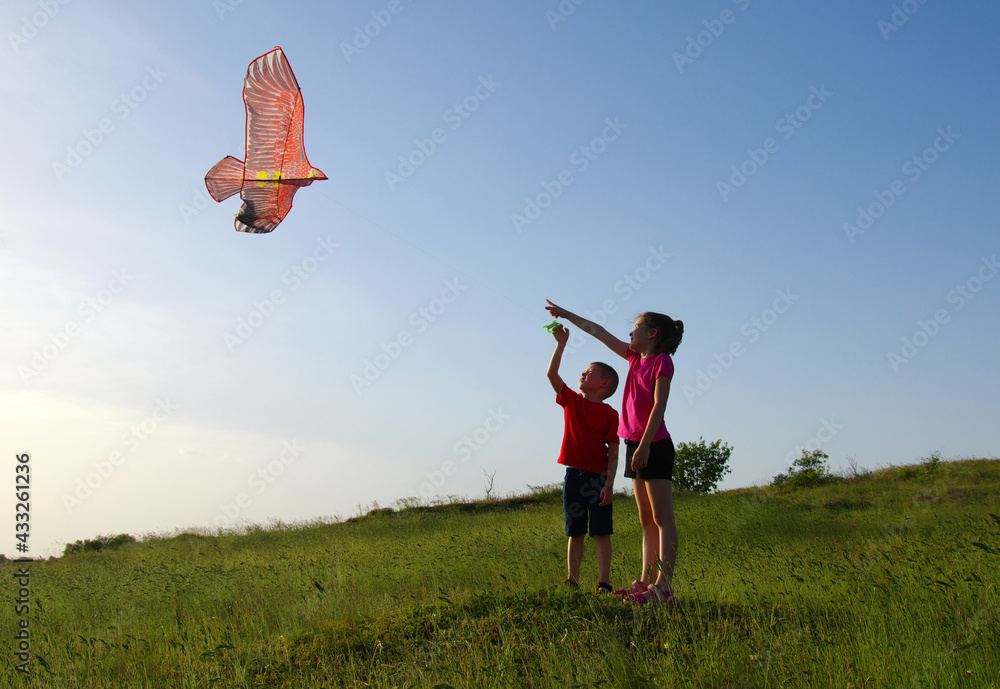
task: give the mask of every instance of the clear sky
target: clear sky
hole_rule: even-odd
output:
[[[18,453],[30,453],[31,553],[51,556],[76,539],[342,516],[414,497],[482,496],[490,474],[495,496],[558,482],[562,416],[544,373],[553,348],[544,299],[601,321],[624,341],[642,310],[662,311],[686,323],[665,420],[676,442],[720,439],[734,447],[724,488],[766,483],[805,448],[826,451],[833,469],[912,463],[937,451],[945,458],[996,456],[1000,280],[998,220],[998,4],[871,0],[817,3],[722,0],[682,3],[571,0],[444,3],[421,0],[342,2],[12,0],[0,6],[0,129],[3,133],[0,242],[0,440],[11,487]],[[280,44],[295,71],[305,100],[305,145],[311,162],[330,178],[298,192],[292,212],[271,235],[234,232],[237,197],[218,204],[207,197],[202,177],[221,157],[244,154],[242,79],[251,60]],[[575,336],[561,372],[571,382],[595,359],[627,368],[596,340]],[[15,552],[12,527],[0,552]],[[12,489],[1,500],[13,513]]]

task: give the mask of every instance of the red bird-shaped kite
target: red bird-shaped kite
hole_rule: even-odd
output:
[[[244,82],[243,95],[246,108],[246,129],[245,162],[227,155],[207,173],[205,180],[209,193],[218,203],[239,191],[244,203],[235,218],[235,230],[253,233],[271,233],[290,211],[294,194],[301,187],[310,185],[313,181],[327,179],[324,173],[310,164],[306,156],[303,143],[304,109],[300,88],[282,49],[278,47],[250,63]]]

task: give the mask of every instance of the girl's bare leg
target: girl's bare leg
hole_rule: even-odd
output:
[[[659,556],[660,538],[658,528],[654,518],[654,513],[646,486],[648,481],[633,479],[633,489],[637,504],[642,534],[642,568],[639,580],[647,584],[656,579],[657,563]]]
[[[678,540],[677,530],[672,501],[672,481],[661,479],[651,479],[643,482],[648,503],[649,503],[656,532],[657,549],[661,559],[661,568],[656,576],[655,583],[662,588],[667,589],[672,588],[672,580],[676,562],[676,551]]]

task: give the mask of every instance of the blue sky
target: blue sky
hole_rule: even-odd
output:
[[[544,298],[597,319],[624,339],[643,310],[663,311],[686,323],[666,418],[675,442],[722,439],[734,448],[725,488],[766,483],[805,448],[824,450],[834,468],[911,463],[938,451],[945,458],[997,455],[998,188],[997,7],[993,3],[894,2],[784,3],[720,0],[708,3],[514,2],[460,5],[406,0],[282,4],[231,0],[161,3],[13,1],[0,8],[4,218],[0,231],[0,283],[4,333],[0,371],[0,436],[11,473],[18,453],[31,453],[31,552],[49,556],[76,539],[338,516],[412,497],[482,496],[487,473],[499,495],[557,482],[562,418],[544,374],[554,342],[545,329]],[[242,79],[249,61],[282,45],[304,92],[308,158],[330,178],[297,193],[293,211],[272,235],[246,235],[232,230],[239,200],[210,201],[202,177],[219,158],[243,153]],[[573,382],[591,360],[626,366],[595,340],[574,337],[561,373]]]

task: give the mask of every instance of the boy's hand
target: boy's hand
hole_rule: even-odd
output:
[[[607,480],[600,492],[600,506],[606,506],[611,504],[613,500],[613,481]]]
[[[547,372],[547,376],[553,388],[557,395],[561,394],[565,384],[559,374],[559,368],[561,363],[561,359],[568,339],[568,332],[561,324],[557,323],[553,325],[551,331],[557,343],[550,360]]]
[[[555,339],[560,346],[565,346],[568,341],[569,335],[569,331],[560,323],[553,326],[551,331]]]

